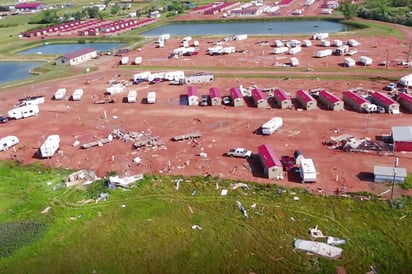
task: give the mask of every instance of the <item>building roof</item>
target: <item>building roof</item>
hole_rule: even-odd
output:
[[[261,89],[256,89],[256,88],[252,90],[252,94],[253,98],[255,98],[257,100],[261,100],[261,99],[265,100],[267,99],[266,94],[263,93]]]
[[[399,96],[398,101],[404,101],[408,103],[412,104],[412,96],[406,93],[400,93]]]
[[[380,102],[384,104],[390,106],[388,105],[398,104],[397,102],[385,95],[379,92],[375,92],[371,94],[371,97],[374,98]]]
[[[394,175],[394,170],[395,172],[396,177],[406,177],[407,175],[407,171],[405,168],[401,168],[397,167],[395,170],[395,167],[385,166],[379,166],[375,165],[374,168],[374,175],[377,176],[386,176],[392,178]]]
[[[279,89],[275,89],[274,92],[274,96],[279,99],[278,100],[282,101],[286,100],[290,100],[289,96],[287,96],[287,95],[283,90]]]
[[[392,137],[394,142],[412,142],[412,126],[393,126],[392,129]]]
[[[359,95],[353,92],[349,91],[344,91],[343,94],[343,96],[345,96],[349,98],[353,101],[360,105],[365,103],[369,103],[368,102],[366,99]]]
[[[32,9],[37,8],[41,6],[44,6],[44,4],[39,2],[28,2],[26,3],[21,3],[16,5],[15,8],[18,9]]]
[[[187,95],[190,97],[191,96],[197,96],[197,88],[194,86],[189,86],[187,91]]]
[[[65,54],[63,57],[69,59],[69,60],[75,58],[89,53],[94,52],[97,50],[95,49],[90,47],[86,47],[81,49],[80,49],[76,51]]]
[[[341,102],[342,100],[340,98],[333,94],[328,91],[324,90],[321,90],[319,93],[319,97],[325,98],[327,100],[331,103]]]
[[[242,98],[243,98],[243,95],[238,87],[234,87],[230,89],[230,95],[233,99]]]
[[[303,90],[299,90],[296,92],[296,96],[302,99],[306,102],[315,101],[315,99],[307,92]]]
[[[264,144],[265,145],[260,145],[258,148],[258,153],[264,163],[264,165],[268,168],[270,168],[276,166],[282,166],[282,164],[281,162],[274,152],[272,148],[268,145]]]
[[[209,89],[209,94],[211,98],[220,97],[220,92],[218,88],[214,87],[213,87]]]

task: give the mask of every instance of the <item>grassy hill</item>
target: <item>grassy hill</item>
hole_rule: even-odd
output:
[[[386,201],[316,196],[308,194],[303,190],[282,189],[275,185],[258,185],[248,182],[249,189],[232,189],[234,182],[213,178],[194,177],[185,178],[176,192],[174,178],[165,176],[148,176],[128,190],[106,188],[104,180],[94,183],[90,187],[66,188],[63,182],[69,170],[46,169],[40,165],[23,166],[13,162],[1,162],[0,170],[0,231],[9,237],[0,237],[0,273],[334,273],[336,266],[344,266],[349,273],[366,273],[372,264],[379,273],[408,273],[412,256],[412,237],[409,233],[411,226],[411,200],[405,199],[392,208]],[[293,250],[293,243],[295,238],[310,239],[308,229],[317,224],[324,234],[345,239],[347,243],[343,247],[343,256],[337,261]],[[89,198],[95,198],[104,190],[111,195],[104,201],[85,203]],[[244,217],[237,206],[236,201],[241,202],[247,210],[249,218]],[[228,196],[220,196],[221,189],[228,189]],[[200,225],[201,230],[193,230],[191,225]],[[49,206],[49,213],[40,213]]]

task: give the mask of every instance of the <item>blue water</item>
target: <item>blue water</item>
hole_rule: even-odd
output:
[[[3,84],[9,82],[26,79],[32,77],[34,76],[28,72],[33,69],[42,65],[42,62],[0,62],[0,84]]]
[[[252,22],[218,23],[199,23],[177,24],[172,24],[161,26],[143,33],[141,34],[144,36],[158,36],[165,33],[178,36],[221,35],[234,35],[238,34],[261,35],[275,35],[298,34],[311,34],[319,32],[335,33],[349,30],[347,25],[330,21],[316,20],[310,21],[275,22]]]
[[[61,55],[79,50],[87,47],[91,47],[95,49],[99,52],[109,51],[121,47],[124,43],[115,43],[111,42],[109,43],[99,43],[71,44],[49,44],[33,48],[23,51],[22,51],[17,54],[52,54]]]

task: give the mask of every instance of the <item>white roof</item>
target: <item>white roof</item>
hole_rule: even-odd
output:
[[[412,126],[396,126],[392,127],[392,135],[394,142],[412,142]]]
[[[377,176],[384,176],[393,177],[394,175],[394,167],[386,166],[376,166],[375,164],[374,169],[374,175]],[[398,167],[395,169],[396,177],[405,177],[407,176],[407,172],[405,168],[398,168]]]

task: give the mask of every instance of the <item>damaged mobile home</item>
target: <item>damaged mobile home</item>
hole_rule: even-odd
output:
[[[19,142],[19,141],[18,137],[10,135],[5,137],[4,137],[0,139],[0,151],[6,151],[10,148],[18,144]]]
[[[48,136],[44,143],[40,146],[39,151],[40,156],[43,158],[49,158],[53,156],[59,148],[60,142],[60,136],[56,134]]]

